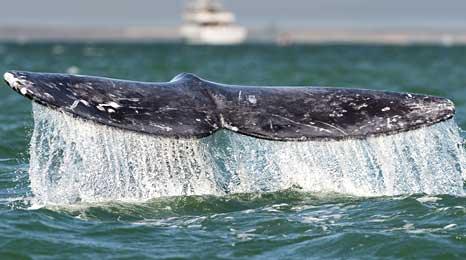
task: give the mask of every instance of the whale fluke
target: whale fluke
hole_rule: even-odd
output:
[[[220,84],[204,80],[192,74],[184,73],[177,76],[168,82],[153,83],[122,80],[99,77],[62,74],[9,71],[4,74],[4,79],[12,89],[35,102],[88,120],[123,129],[154,135],[180,138],[205,137],[220,129],[226,129],[247,135],[270,140],[291,141],[299,141],[325,139],[336,140],[351,138],[363,139],[369,136],[398,133],[434,124],[452,118],[455,112],[454,104],[448,99],[425,95],[358,89],[319,87],[251,87]]]

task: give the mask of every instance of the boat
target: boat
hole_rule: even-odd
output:
[[[228,11],[216,0],[196,0],[188,4],[183,16],[184,23],[180,29],[181,36],[187,43],[194,44],[219,45],[224,45],[239,44],[245,41],[247,34],[246,28],[236,24],[236,17],[232,12]]]

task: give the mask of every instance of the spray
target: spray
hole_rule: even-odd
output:
[[[313,192],[334,192],[362,196],[377,196],[419,193],[462,195],[465,159],[461,136],[454,120],[445,121],[435,125],[393,135],[372,137],[362,140],[279,142],[250,137],[223,130],[203,139],[180,139],[154,136],[122,130],[73,117],[65,113],[56,111],[33,103],[34,129],[30,146],[30,165],[29,174],[35,203],[44,204],[67,204],[79,202],[128,201],[141,201],[162,196],[198,195],[207,194],[219,195],[247,192],[270,192],[292,188]]]

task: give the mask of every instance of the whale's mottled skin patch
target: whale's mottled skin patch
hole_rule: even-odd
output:
[[[88,76],[11,71],[4,74],[5,80],[14,90],[40,104],[100,123],[120,128],[154,135],[183,138],[196,137],[205,137],[222,128],[260,138],[284,141],[300,141],[322,139],[338,140],[348,138],[364,138],[375,135],[396,133],[434,124],[452,118],[455,112],[454,104],[448,99],[424,95],[357,89],[317,87],[250,87],[219,84],[204,80],[192,74],[184,73],[177,76],[169,82],[154,83],[130,81]]]

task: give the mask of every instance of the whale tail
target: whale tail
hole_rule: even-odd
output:
[[[453,117],[455,112],[454,104],[448,99],[425,95],[358,89],[318,87],[260,87],[240,86],[220,84],[204,80],[192,74],[184,73],[177,76],[170,81],[153,83],[122,80],[99,77],[61,74],[9,71],[4,74],[4,79],[12,89],[35,102],[78,117],[114,127],[153,135],[180,138],[199,138],[207,136],[220,129],[226,129],[243,134],[264,139],[284,141],[329,140],[337,140],[351,138],[362,139],[369,136],[393,134],[435,124]]]

